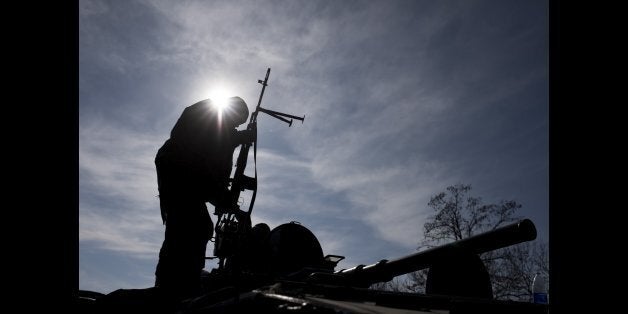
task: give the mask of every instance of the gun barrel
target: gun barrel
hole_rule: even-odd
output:
[[[360,265],[349,269],[337,271],[335,274],[342,275],[353,281],[369,283],[374,283],[389,280],[396,276],[427,268],[438,258],[446,255],[455,250],[462,249],[468,250],[475,254],[479,254],[535,239],[537,235],[536,229],[532,221],[528,219],[525,219],[515,223],[464,239],[392,260],[383,260],[377,263],[366,266]]]

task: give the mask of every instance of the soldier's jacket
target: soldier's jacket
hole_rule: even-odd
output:
[[[185,108],[172,130],[169,138],[159,150],[155,159],[158,175],[158,183],[160,196],[181,195],[188,197],[201,198],[215,205],[216,199],[225,193],[228,185],[228,181],[233,165],[233,151],[238,144],[237,137],[238,131],[234,128],[229,129],[220,123],[216,113],[209,108],[210,100],[204,100]]]

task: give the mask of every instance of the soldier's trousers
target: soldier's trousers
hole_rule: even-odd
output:
[[[161,208],[167,213],[165,237],[159,255],[159,261],[156,268],[156,280],[155,285],[176,295],[185,297],[196,295],[200,290],[201,280],[201,272],[205,264],[206,246],[213,232],[213,225],[204,201],[198,200],[192,200],[181,197],[164,195],[160,195]]]

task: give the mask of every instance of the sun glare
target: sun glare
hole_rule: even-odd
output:
[[[222,114],[222,113],[226,108],[228,105],[228,99],[233,96],[228,90],[224,89],[218,89],[210,92],[208,98],[212,100],[212,102],[218,111],[218,112]]]

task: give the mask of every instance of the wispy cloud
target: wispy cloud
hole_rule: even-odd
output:
[[[528,213],[544,219],[547,208],[547,110],[546,9],[543,2],[473,1],[447,2],[417,1],[184,1],[127,1],[119,3],[83,0],[79,6],[80,88],[80,246],[134,257],[147,263],[155,258],[163,237],[153,159],[184,107],[206,97],[211,87],[227,86],[244,98],[252,109],[260,95],[257,81],[269,66],[273,70],[262,106],[305,116],[306,121],[289,128],[267,116],[259,116],[259,189],[252,220],[274,226],[297,219],[317,234],[325,253],[347,255],[344,267],[411,252],[420,239],[430,197],[452,183],[471,183],[485,199],[516,198],[540,208]],[[82,266],[81,286],[93,286],[94,268],[92,258]]]
[[[79,233],[79,237],[82,244],[88,244],[93,247],[114,251],[124,252],[136,257],[154,258],[159,250],[161,243],[160,239],[163,237],[163,228],[155,228],[161,224],[149,216],[128,215],[123,217],[110,217],[103,215],[95,214],[93,209],[88,208],[80,215],[79,222],[80,226]]]
[[[123,129],[116,129],[101,123],[95,123],[89,126],[81,126],[79,142],[79,169],[80,177],[79,194],[79,241],[84,242],[91,241],[93,245],[116,251],[123,251],[137,255],[153,254],[159,247],[162,229],[157,196],[156,178],[153,160],[159,142],[153,136]]]

